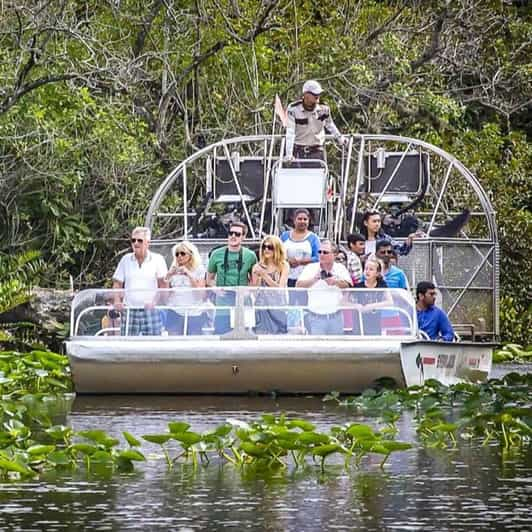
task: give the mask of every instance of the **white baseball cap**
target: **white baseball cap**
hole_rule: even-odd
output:
[[[308,80],[304,83],[302,91],[304,93],[311,93],[315,95],[320,95],[323,91],[322,87],[321,87],[320,83],[314,80]]]

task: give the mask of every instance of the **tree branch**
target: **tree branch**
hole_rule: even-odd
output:
[[[32,82],[26,84],[16,90],[13,94],[6,98],[4,100],[0,105],[0,114],[7,112],[12,107],[26,94],[37,88],[47,84],[54,83],[60,81],[64,81],[82,77],[78,74],[64,74],[62,75],[53,75],[38,79]]]
[[[404,4],[399,10],[383,22],[383,24],[370,33],[365,39],[365,44],[368,45],[374,40],[378,38],[381,34],[385,32],[390,24],[394,22],[404,10],[406,7]]]
[[[141,29],[137,35],[135,42],[133,46],[133,56],[136,57],[141,53],[144,47],[146,38],[150,31],[154,20],[158,14],[162,6],[163,6],[164,0],[156,0],[151,10],[143,22]]]

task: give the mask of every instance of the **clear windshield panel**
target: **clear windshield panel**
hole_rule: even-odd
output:
[[[88,290],[78,293],[73,301],[71,323],[72,336],[131,337],[135,336],[174,337],[220,336],[230,332],[263,336],[269,335],[370,336],[397,336],[416,337],[417,325],[414,300],[408,291],[399,289],[339,289],[323,282],[323,286],[316,286],[311,289],[295,288],[235,287],[227,288],[180,288],[145,291],[107,290]]]

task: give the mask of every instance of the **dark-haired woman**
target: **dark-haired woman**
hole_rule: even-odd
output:
[[[376,250],[375,248],[377,240],[388,240],[391,242],[394,249],[399,255],[407,255],[412,249],[414,234],[410,234],[404,243],[400,243],[394,240],[382,230],[382,221],[381,214],[377,211],[371,210],[365,212],[362,219],[361,228],[361,232],[365,239],[365,255],[374,254]]]
[[[319,250],[320,244],[318,236],[309,230],[310,218],[310,213],[307,209],[299,208],[294,213],[294,228],[281,234],[280,239],[286,252],[287,259],[290,267],[288,277],[288,287],[292,288],[296,286],[297,279],[307,264],[319,261]],[[306,306],[307,302],[307,294],[303,292],[290,291],[290,304],[295,305]],[[297,311],[289,313],[289,321],[291,327],[302,329],[303,325],[296,317],[300,315]]]

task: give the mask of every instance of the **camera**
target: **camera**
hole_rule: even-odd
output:
[[[120,312],[114,309],[112,309],[108,311],[108,314],[109,318],[114,320],[120,318]]]
[[[320,277],[323,281],[324,280],[333,276],[331,272],[327,272],[326,270],[321,270],[320,273]]]

